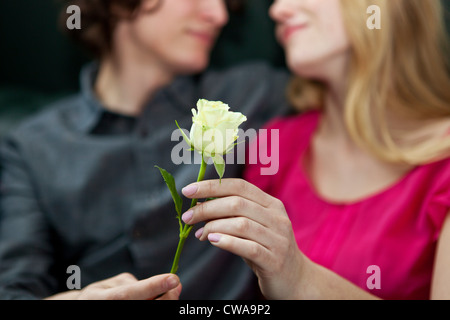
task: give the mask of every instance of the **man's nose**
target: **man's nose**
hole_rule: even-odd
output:
[[[229,17],[227,9],[224,0],[203,0],[201,10],[203,16],[216,26],[221,28],[227,24]]]

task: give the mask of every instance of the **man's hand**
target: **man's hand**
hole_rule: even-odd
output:
[[[177,300],[181,292],[181,284],[179,279],[176,275],[170,274],[163,274],[139,281],[132,275],[128,273],[122,273],[120,275],[88,285],[84,289],[69,291],[52,296],[46,299],[53,300],[151,300],[155,299],[162,300]]]

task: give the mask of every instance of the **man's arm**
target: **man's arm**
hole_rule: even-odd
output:
[[[14,139],[9,138],[2,145],[0,151],[0,159],[2,170],[0,174],[0,290],[0,299],[30,299],[48,296],[57,286],[56,278],[52,277],[49,271],[53,263],[54,249],[51,242],[50,230],[40,206],[24,160],[21,156],[19,145]]]

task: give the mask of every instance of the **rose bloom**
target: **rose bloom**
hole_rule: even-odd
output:
[[[247,118],[242,114],[238,112],[233,112],[229,111],[229,106],[219,101],[211,101],[200,99],[197,104],[198,113],[195,109],[192,109],[193,117],[193,124],[190,131],[190,138],[191,146],[205,157],[214,157],[225,154],[233,148],[238,137],[238,128]]]

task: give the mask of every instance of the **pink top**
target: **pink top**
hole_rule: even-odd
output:
[[[311,139],[320,118],[320,113],[316,111],[272,121],[266,129],[279,129],[279,171],[273,175],[260,175],[260,169],[271,165],[253,164],[248,165],[244,174],[246,179],[268,193],[282,200],[292,223],[297,243],[301,251],[313,261],[331,270],[371,293],[385,299],[429,299],[433,264],[437,242],[444,219],[450,208],[450,159],[416,167],[401,179],[387,188],[365,198],[349,203],[335,203],[325,200],[317,193],[302,166],[302,159],[310,144]],[[271,134],[259,136],[259,154],[270,148]],[[251,147],[253,151],[257,144],[253,143]],[[276,152],[269,156],[274,159]]]

